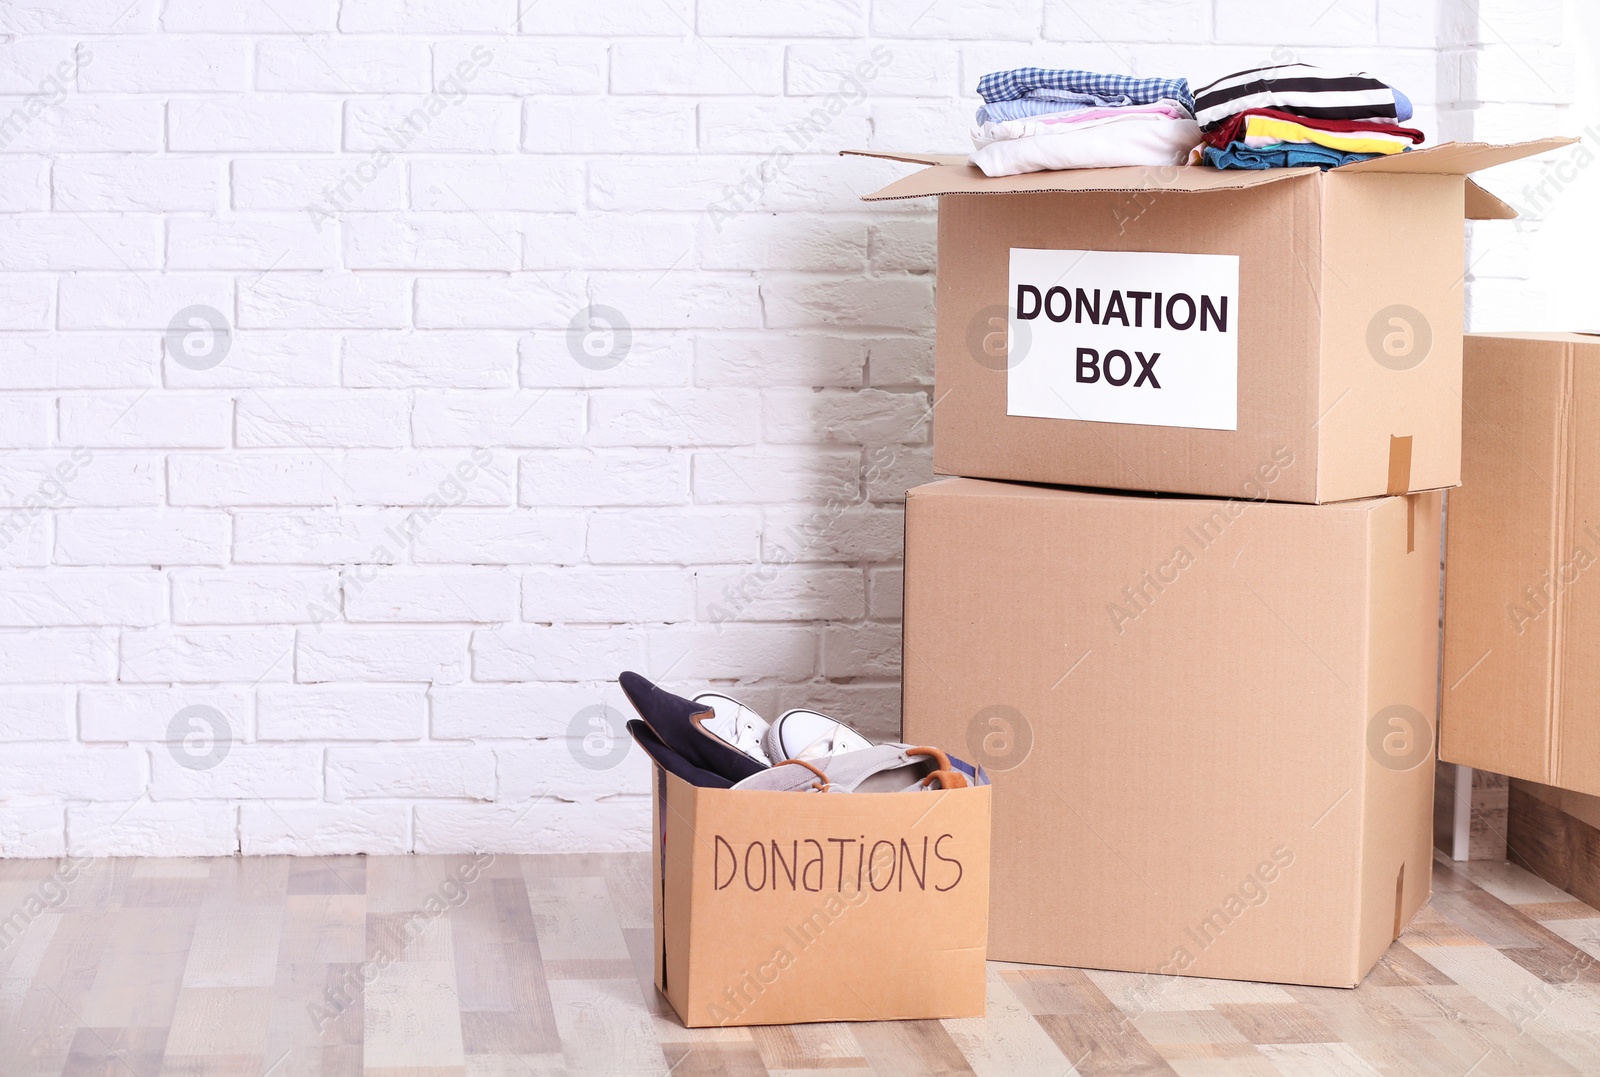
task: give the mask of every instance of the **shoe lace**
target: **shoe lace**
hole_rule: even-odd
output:
[[[839,735],[843,728],[842,724],[834,721],[830,731],[819,736],[796,753],[797,758],[808,758],[815,759],[820,758],[825,762],[831,761],[837,755]]]
[[[819,778],[820,782],[813,782],[811,786],[812,791],[827,792],[831,791],[831,783],[824,772],[812,763],[802,758],[792,758],[780,762],[775,766],[781,766],[792,763],[799,765],[809,770]]]

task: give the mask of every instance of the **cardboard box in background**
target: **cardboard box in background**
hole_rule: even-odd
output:
[[[1445,628],[1440,758],[1583,793],[1600,793],[1600,562],[1600,337],[1560,333],[1469,335],[1465,356],[1463,487],[1451,494],[1447,535]]]
[[[904,726],[908,740],[961,746],[991,771],[995,799],[991,959],[1328,986],[1357,984],[1430,894],[1438,627],[1440,494],[1432,493],[1313,506],[1115,494],[951,478],[913,489],[908,496],[904,628]],[[1293,457],[1276,465],[1282,482],[1302,463]]]
[[[695,787],[657,768],[655,778],[654,880],[656,983],[687,1027],[970,1017],[984,1014],[990,843],[990,788],[839,795],[720,790]]]
[[[1107,488],[1237,497],[1272,450],[1287,446],[1300,463],[1269,494],[1273,499],[1315,503],[1455,486],[1459,478],[1463,220],[1515,217],[1510,208],[1465,178],[1470,172],[1567,144],[1564,138],[1512,145],[1450,144],[1323,171],[1312,168],[1252,172],[1180,167],[1054,171],[991,179],[953,157],[876,154],[933,165],[870,195],[868,201],[939,195],[935,471],[945,474]]]

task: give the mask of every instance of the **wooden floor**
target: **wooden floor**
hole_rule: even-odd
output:
[[[1507,864],[1438,865],[1433,900],[1359,990],[1346,991],[1197,980],[1168,980],[1155,989],[1131,975],[991,963],[988,1017],[970,1020],[686,1031],[650,987],[648,857],[641,854],[492,858],[413,857],[298,859],[0,861],[0,1075],[27,1075],[328,1075],[759,1074],[1129,1074],[1599,1074],[1600,1068],[1600,913]]]

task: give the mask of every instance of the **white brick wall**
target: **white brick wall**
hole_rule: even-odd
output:
[[[1457,45],[1441,54],[1442,74],[1448,72],[1460,104],[1459,136],[1492,140],[1553,134],[1581,136],[1582,144],[1489,171],[1483,182],[1522,212],[1519,221],[1475,223],[1470,229],[1468,323],[1472,330],[1600,330],[1595,304],[1594,250],[1600,242],[1600,169],[1593,167],[1600,154],[1600,11],[1583,0],[1536,0],[1514,3],[1497,0],[1473,9],[1479,18],[1462,17],[1453,26]]]
[[[581,749],[597,704],[623,709],[612,678],[630,666],[687,692],[715,683],[768,712],[807,703],[885,735],[897,727],[902,492],[929,477],[933,207],[856,201],[905,167],[833,155],[841,146],[961,150],[978,75],[1028,62],[1205,79],[1286,55],[1386,73],[1404,84],[1432,132],[1440,85],[1454,108],[1518,116],[1560,100],[1561,58],[1539,20],[1514,19],[1519,37],[1503,47],[1471,25],[1436,76],[1438,27],[1455,25],[1428,0],[1355,0],[1299,13],[1263,0],[1150,0],[1100,7],[1055,0],[805,0],[767,5],[718,0],[272,0],[9,0],[0,15],[0,855],[322,853],[639,847],[648,837],[647,771],[636,749],[608,768]],[[583,349],[589,306],[621,314],[626,355]],[[821,131],[797,126],[838,100],[846,103]],[[1532,54],[1550,87],[1529,80],[1514,49]]]

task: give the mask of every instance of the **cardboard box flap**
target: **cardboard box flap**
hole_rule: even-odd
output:
[[[1466,333],[1466,338],[1470,340],[1499,340],[1508,339],[1555,343],[1572,344],[1587,348],[1600,345],[1600,331],[1576,330],[1571,332],[1553,331],[1505,331],[1489,333]]]
[[[1315,168],[1266,169],[1261,171],[1227,170],[1183,166],[1106,168],[1044,171],[1005,177],[987,177],[961,155],[845,150],[841,153],[931,166],[863,197],[864,201],[895,200],[951,194],[985,194],[1157,190],[1195,192],[1244,189],[1317,173]],[[1376,172],[1391,174],[1466,174],[1575,143],[1579,139],[1561,136],[1504,145],[1454,142],[1347,165],[1334,170],[1341,173]],[[1515,209],[1471,180],[1467,181],[1465,218],[1475,220],[1515,219]]]
[[[1510,144],[1495,144],[1476,142],[1452,142],[1340,166],[1341,173],[1374,172],[1397,174],[1445,174],[1464,175],[1576,143],[1576,137],[1556,136]]]
[[[1256,171],[1197,168],[1182,166],[1154,167],[1139,166],[1042,171],[1003,177],[987,177],[976,167],[962,163],[940,163],[900,179],[877,191],[862,197],[866,201],[893,200],[952,194],[1003,194],[1022,193],[1180,191],[1238,190],[1315,175],[1320,171],[1315,168],[1291,168]],[[907,156],[896,156],[889,159],[912,160]]]
[[[919,163],[929,165],[961,165],[966,162],[967,154],[940,154],[893,151],[841,150],[840,155],[847,155],[868,157],[910,163]]]
[[[1511,220],[1518,216],[1517,210],[1470,179],[1465,180],[1465,217],[1470,220]]]

